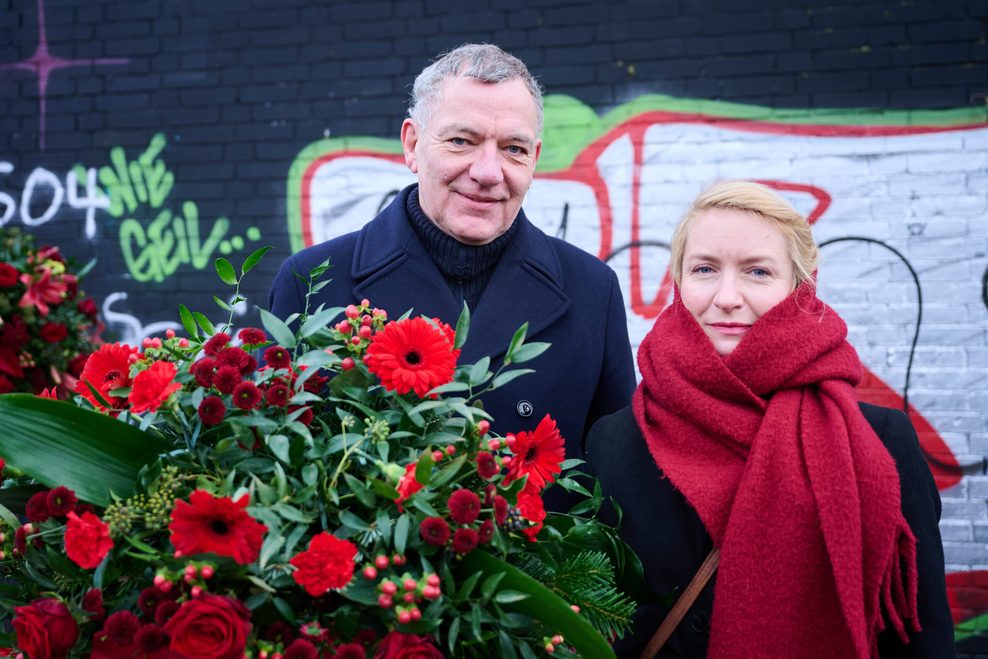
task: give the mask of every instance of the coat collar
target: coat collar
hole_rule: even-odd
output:
[[[556,251],[549,238],[530,223],[521,210],[515,222],[521,223],[514,238],[504,251],[482,295],[477,308],[471,310],[470,334],[462,352],[462,363],[470,363],[486,355],[496,357],[504,354],[514,332],[525,322],[529,323],[527,337],[534,337],[561,317],[572,302],[563,289],[562,274]],[[362,229],[358,237],[351,268],[351,276],[356,283],[353,292],[356,299],[367,298],[376,306],[387,310],[395,318],[412,306],[414,314],[436,316],[453,326],[461,310],[430,256],[412,228],[406,215],[405,204],[412,187],[407,187],[376,218]]]

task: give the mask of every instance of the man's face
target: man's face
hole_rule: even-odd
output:
[[[537,119],[534,99],[520,78],[493,84],[466,77],[453,77],[445,82],[440,97],[436,99],[426,127],[418,126],[410,118],[404,121],[401,136],[406,164],[417,176],[419,183],[419,202],[426,215],[445,233],[466,244],[481,245],[489,243],[507,230],[517,215],[532,179],[541,144],[536,132]]]

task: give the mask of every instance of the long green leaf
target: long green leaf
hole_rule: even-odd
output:
[[[564,600],[527,574],[515,567],[483,551],[477,550],[466,556],[460,563],[458,570],[463,574],[483,573],[487,575],[504,574],[499,583],[499,592],[514,591],[530,594],[528,598],[517,601],[501,603],[502,609],[525,614],[540,620],[549,628],[562,634],[568,644],[576,648],[577,654],[584,657],[607,658],[615,657],[613,650],[603,637],[582,617],[574,612]]]
[[[63,485],[73,490],[80,499],[103,507],[110,503],[110,491],[123,498],[132,495],[140,468],[154,461],[158,455],[173,448],[169,443],[106,415],[80,408],[70,403],[42,398],[26,394],[0,394],[0,456],[29,476],[49,487]]]
[[[247,257],[241,267],[241,274],[246,275],[263,257],[267,252],[273,248],[273,246],[266,246],[256,250]]]

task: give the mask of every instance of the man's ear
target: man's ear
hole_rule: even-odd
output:
[[[537,139],[534,150],[534,156],[532,164],[532,168],[534,172],[534,170],[541,152],[542,143],[542,139]]]
[[[401,129],[401,139],[406,166],[410,169],[412,173],[418,173],[417,158],[416,160],[415,149],[418,139],[418,131],[412,119],[406,118],[403,123]]]

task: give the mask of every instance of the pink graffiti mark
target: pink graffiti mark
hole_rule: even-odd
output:
[[[39,113],[39,145],[41,150],[45,150],[47,102],[46,92],[51,73],[59,69],[84,66],[105,65],[117,65],[129,63],[129,59],[123,58],[101,58],[67,59],[56,56],[49,51],[46,28],[44,0],[37,0],[38,8],[38,44],[34,53],[28,58],[19,62],[0,64],[0,70],[20,69],[35,73],[38,79]]]

